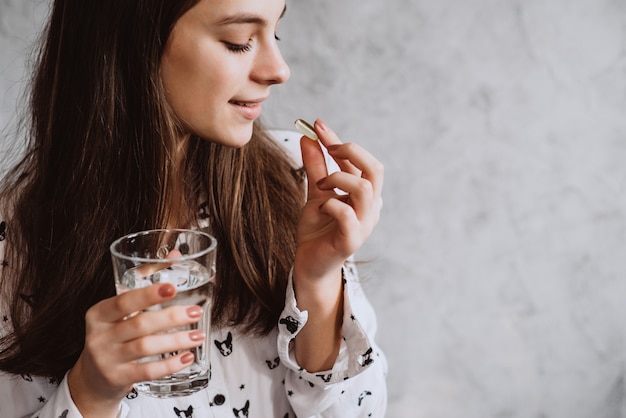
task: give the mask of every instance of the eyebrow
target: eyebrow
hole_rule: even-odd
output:
[[[225,17],[218,21],[216,25],[221,25],[223,26],[233,24],[257,24],[261,26],[267,26],[268,23],[267,20],[256,15],[247,14],[243,13],[244,14],[237,14]],[[279,18],[280,19],[284,16],[286,12],[287,6],[285,5],[281,14]]]

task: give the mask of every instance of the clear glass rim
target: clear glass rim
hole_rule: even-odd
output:
[[[110,246],[110,253],[115,257],[126,260],[143,263],[157,263],[161,262],[166,263],[179,262],[200,257],[209,253],[215,249],[218,241],[211,235],[205,232],[193,229],[171,228],[164,228],[162,229],[155,229],[136,232],[125,235],[115,240]],[[184,255],[182,257],[160,258],[149,258],[125,255],[119,252],[114,248],[123,241],[131,238],[154,234],[155,233],[169,233],[167,232],[180,233],[188,233],[205,236],[210,240],[210,245],[201,251],[196,252]]]

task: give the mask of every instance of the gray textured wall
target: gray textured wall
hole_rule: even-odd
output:
[[[323,117],[345,140],[357,141],[377,155],[386,165],[385,205],[380,226],[358,257],[370,261],[361,268],[369,295],[379,314],[379,339],[389,358],[390,417],[445,418],[539,417],[548,418],[626,418],[625,358],[626,290],[626,1],[622,0],[341,0],[288,1],[288,11],[279,31],[285,56],[291,65],[292,77],[287,85],[275,88],[264,118],[268,125],[287,129],[295,118]],[[46,1],[0,0],[0,125],[8,126],[21,84],[25,47],[36,29]]]

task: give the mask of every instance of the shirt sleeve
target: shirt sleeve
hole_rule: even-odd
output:
[[[0,378],[0,401],[2,416],[19,418],[23,417],[42,418],[82,418],[82,416],[72,401],[65,377],[60,384],[49,379],[32,377],[27,375],[18,376],[1,373]]]
[[[54,379],[38,377],[27,375],[15,375],[0,371],[0,417],[13,418],[82,418],[71,397],[67,383],[67,374],[60,383]],[[7,300],[0,298],[0,339],[11,332],[11,323]],[[9,232],[5,221],[0,218],[0,260],[2,269],[10,267],[5,259],[6,234]],[[118,417],[123,418],[127,415],[127,406],[122,404]]]
[[[286,305],[279,321],[278,350],[282,362],[287,368],[287,374],[285,378],[285,390],[293,409],[298,417],[312,417],[327,418],[340,416],[345,418],[374,416],[379,417],[384,415],[387,403],[387,389],[386,385],[387,363],[385,356],[374,341],[377,326],[375,313],[364,292],[358,277],[356,268],[352,262],[347,262],[343,267],[344,285],[344,298],[343,339],[338,357],[332,369],[324,372],[311,373],[300,367],[295,358],[293,347],[293,340],[306,323],[308,318],[308,312],[298,310],[291,277],[287,288]]]

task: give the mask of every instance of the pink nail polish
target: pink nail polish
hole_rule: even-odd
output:
[[[194,355],[191,353],[185,353],[181,358],[181,363],[185,364],[190,363],[194,360]]]
[[[202,312],[203,312],[201,307],[195,305],[187,308],[186,312],[189,317],[192,318],[198,318],[202,316]]]
[[[189,333],[189,337],[191,341],[200,341],[204,339],[205,337],[205,332],[204,332],[200,330],[196,330]]]
[[[172,297],[175,293],[175,291],[176,291],[174,286],[170,284],[165,284],[158,289],[158,292],[159,296],[166,298]]]
[[[325,131],[328,129],[325,123],[321,119],[317,119],[315,122],[315,124],[316,128],[320,130]]]

